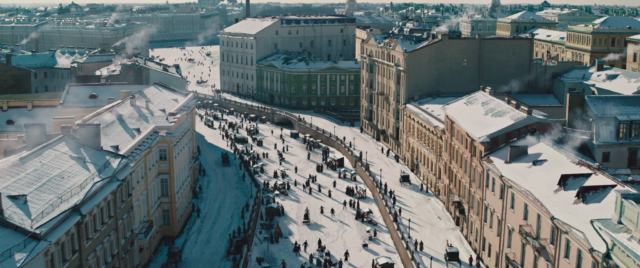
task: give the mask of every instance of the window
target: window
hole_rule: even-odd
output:
[[[169,209],[163,209],[162,212],[162,225],[165,226],[170,225],[170,213]]]
[[[47,72],[44,72],[44,77],[45,79],[49,77],[48,76]]]
[[[570,259],[571,247],[571,241],[567,238],[565,243],[565,247],[564,258],[569,260]]]
[[[550,239],[549,243],[552,245],[555,245],[555,242],[557,238],[556,237],[556,231],[555,227],[551,226],[551,232]]]
[[[485,206],[484,215],[484,222],[487,223],[488,217],[488,206]]]
[[[500,190],[499,199],[501,199],[501,201],[504,197],[504,184],[501,183],[500,186]]]
[[[314,42],[312,39],[310,42],[310,47],[313,48],[314,46]]]
[[[489,226],[490,229],[493,229],[494,212],[495,211],[491,211],[490,215]]]
[[[632,61],[633,63],[634,61],[634,63],[638,61],[638,52],[633,52]],[[36,78],[37,80],[37,77]]]
[[[332,106],[336,104],[336,102],[335,98],[332,98],[331,100],[331,104]]]
[[[619,126],[619,134],[618,139],[626,139],[628,131],[629,123],[620,123]]]
[[[513,234],[513,229],[509,228],[508,229],[508,233],[507,246],[510,250],[511,249]]]
[[[610,162],[610,152],[603,152],[602,154],[602,158],[601,162],[606,163],[606,162]]]
[[[510,209],[513,210],[514,210],[515,206],[515,193],[511,193],[511,200]]]
[[[577,249],[577,253],[576,266],[574,267],[578,268],[582,268],[583,261],[583,257],[582,252],[580,249]]]
[[[277,32],[276,30],[275,35],[278,35],[278,31]]]
[[[169,186],[168,179],[166,178],[161,178],[160,181],[160,192],[162,197],[168,197],[169,195]]]
[[[526,254],[526,250],[527,246],[525,242],[523,241],[521,244],[521,258],[520,262],[521,268],[524,268],[525,266]]]
[[[158,155],[159,159],[157,160],[162,161],[167,161],[167,155],[168,153],[166,148],[162,148],[158,150],[159,154]]]
[[[493,177],[492,180],[492,184],[491,189],[492,193],[495,193],[495,188],[496,184],[495,177]]]
[[[492,246],[490,242],[488,245],[488,248],[487,255],[490,260],[491,256]]]
[[[39,79],[37,78],[37,74],[35,71],[34,73],[34,79]]]
[[[332,42],[332,40],[328,40],[328,46],[331,46]]]
[[[529,206],[526,202],[524,205],[523,220],[528,221],[529,207]]]
[[[536,238],[538,238],[539,240],[541,233],[541,224],[542,224],[541,220],[541,216],[538,212],[537,214],[536,227]]]
[[[635,123],[631,124],[631,138],[634,139],[640,138],[640,123]]]

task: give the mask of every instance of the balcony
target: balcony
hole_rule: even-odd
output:
[[[519,233],[523,239],[526,243],[532,246],[532,247],[548,264],[553,265],[554,258],[552,252],[549,251],[550,245],[547,238],[536,238],[532,226],[528,224],[524,225],[520,225],[519,229]]]
[[[511,252],[505,254],[505,258],[507,266],[507,268],[523,268],[514,260],[515,258],[515,253]]]
[[[141,224],[140,230],[138,233],[138,240],[148,240],[150,236],[153,232],[155,230],[155,226],[153,225],[153,221],[146,221]]]

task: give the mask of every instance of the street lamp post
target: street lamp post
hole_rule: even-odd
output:
[[[353,149],[355,149],[355,137],[353,137]]]
[[[334,127],[334,136],[336,136],[335,125]],[[337,137],[336,138],[337,140]]]
[[[380,180],[382,183],[382,169],[380,169]]]
[[[366,153],[366,162],[368,165],[368,150]]]
[[[410,218],[408,219],[409,225],[408,237],[411,238],[410,231],[411,230],[410,225],[411,223],[411,219]]]

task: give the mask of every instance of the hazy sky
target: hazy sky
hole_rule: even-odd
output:
[[[551,4],[602,4],[613,5],[617,4],[622,5],[631,5],[638,6],[640,5],[640,1],[636,0],[600,0],[596,1],[592,0],[559,0],[561,1],[550,0]],[[47,5],[56,5],[60,3],[70,3],[72,0],[22,0],[18,1],[12,0],[0,0],[0,5],[21,4],[43,3]],[[489,4],[491,0],[416,0],[414,1],[393,1],[394,3],[405,2],[428,3],[458,3],[481,4]],[[125,3],[129,4],[134,3],[165,3],[167,0],[135,0],[128,2],[120,0],[107,1],[91,0],[74,0],[74,2],[81,4],[103,2],[107,4]],[[346,2],[346,0],[279,0],[251,0],[251,2],[261,3],[268,2],[295,3],[299,3],[303,2],[308,3],[329,2],[333,3],[340,2]],[[520,3],[538,3],[543,1],[504,0],[500,0],[503,4]],[[357,1],[360,2],[385,3],[389,3],[391,0],[371,0],[367,1]],[[188,1],[178,0],[169,0],[169,3],[174,3],[193,2],[197,0]]]

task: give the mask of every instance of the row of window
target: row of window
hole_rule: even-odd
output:
[[[220,45],[223,47],[231,47],[242,48],[253,49],[253,43],[247,43],[240,41],[233,41],[229,42],[229,40],[223,40]]]

